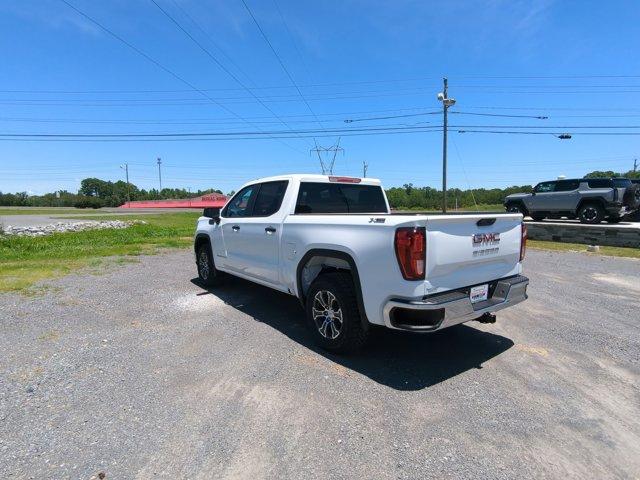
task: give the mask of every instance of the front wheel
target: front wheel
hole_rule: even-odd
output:
[[[319,276],[312,284],[308,292],[306,303],[306,312],[307,320],[317,343],[323,348],[331,351],[343,353],[354,351],[362,347],[366,342],[369,329],[364,327],[359,310],[352,278],[350,274],[343,272],[331,272]]]
[[[527,213],[522,205],[518,203],[510,203],[506,205],[506,208],[507,212],[512,213],[519,213],[526,217]]]
[[[208,244],[202,243],[197,249],[197,263],[198,277],[202,284],[208,287],[219,285],[220,281],[220,272],[216,269],[211,252],[211,249]]]
[[[580,208],[578,213],[578,217],[581,223],[592,224],[597,224],[601,222],[604,218],[605,214],[604,210],[599,205],[595,204],[586,204]]]

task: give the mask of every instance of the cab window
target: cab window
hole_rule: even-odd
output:
[[[252,216],[257,217],[261,217],[270,216],[276,213],[280,209],[284,195],[287,189],[288,181],[274,181],[272,182],[266,182],[261,184],[254,205]]]
[[[537,185],[534,189],[536,193],[542,193],[551,192],[555,191],[555,188],[556,182],[542,182]]]
[[[573,191],[578,189],[579,185],[579,181],[577,180],[561,180],[563,181],[556,182],[556,186],[554,191],[559,192]]]
[[[228,218],[245,217],[251,216],[255,195],[258,189],[258,185],[250,185],[238,192],[224,209],[221,216]]]

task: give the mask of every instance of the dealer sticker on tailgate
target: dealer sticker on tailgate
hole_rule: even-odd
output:
[[[478,285],[480,286],[471,287],[470,292],[470,299],[471,303],[475,303],[487,300],[488,296],[488,284]]]

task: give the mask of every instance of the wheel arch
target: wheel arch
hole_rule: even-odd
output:
[[[198,248],[204,243],[205,244],[211,244],[211,240],[209,235],[206,233],[197,233],[195,238],[194,241],[194,251],[197,255]]]
[[[525,205],[523,200],[519,199],[509,199],[511,200],[507,200],[504,202],[505,210],[506,208],[507,210],[510,205],[516,205],[518,206],[524,211],[525,215],[529,215],[529,211]]]
[[[578,213],[582,207],[588,204],[595,204],[602,208],[603,210],[607,207],[606,206],[604,199],[601,197],[588,197],[580,200],[576,208],[576,214],[579,214]]]
[[[348,270],[352,276],[358,307],[363,325],[368,326],[368,322],[364,306],[360,278],[356,262],[350,254],[344,251],[319,248],[309,250],[305,253],[299,262],[296,269],[296,287],[297,295],[303,307],[305,307],[306,301],[306,292],[308,288],[318,276],[327,271]],[[303,278],[304,270],[308,265],[318,267],[315,271],[305,278]]]

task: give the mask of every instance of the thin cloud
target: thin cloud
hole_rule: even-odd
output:
[[[93,35],[101,35],[101,31],[93,24],[80,16],[65,5],[58,1],[48,0],[37,1],[33,0],[26,0],[19,2],[6,2],[0,3],[0,11],[6,14],[13,15],[26,20],[42,24],[50,28],[59,30],[71,28],[86,34]]]

